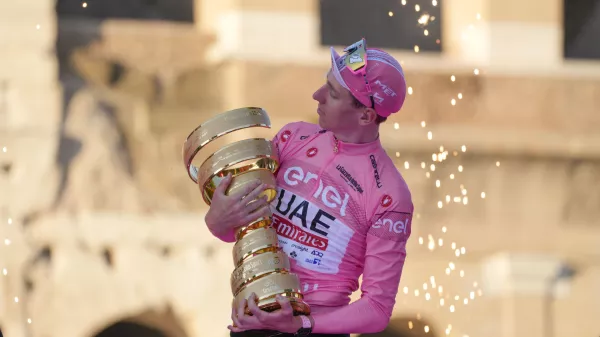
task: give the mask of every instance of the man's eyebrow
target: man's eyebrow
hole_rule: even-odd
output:
[[[332,92],[337,93],[337,91],[333,86],[329,80],[327,80],[327,85],[331,91],[334,91]]]

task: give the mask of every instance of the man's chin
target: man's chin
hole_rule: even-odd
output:
[[[318,123],[320,127],[325,128],[324,125],[323,120],[321,115],[319,115],[318,119]]]

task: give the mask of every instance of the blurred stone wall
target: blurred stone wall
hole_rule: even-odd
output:
[[[56,20],[52,1],[23,1],[19,2],[1,2],[0,7],[0,62],[0,235],[2,239],[0,249],[0,326],[5,336],[24,336],[24,328],[27,323],[21,299],[27,288],[20,275],[30,254],[23,228],[51,208],[60,185],[60,171],[55,163],[59,155],[61,119],[61,89],[57,74],[57,57],[52,52],[55,41]]]
[[[2,25],[16,34],[0,38],[0,45],[7,46],[0,69],[0,146],[9,150],[0,154],[0,217],[13,219],[11,227],[0,218],[0,238],[10,237],[11,245],[0,246],[0,269],[5,265],[9,275],[0,275],[0,326],[9,337],[93,336],[116,322],[134,322],[159,329],[169,336],[226,336],[229,318],[231,247],[211,237],[202,221],[206,209],[181,164],[181,144],[190,131],[214,113],[242,106],[261,106],[271,114],[274,130],[250,130],[237,136],[269,136],[286,123],[299,120],[316,121],[312,94],[323,82],[328,66],[327,49],[316,45],[313,29],[315,3],[260,1],[199,2],[196,24],[122,20],[99,21],[77,18],[57,23],[50,1],[26,2],[0,9]],[[425,55],[420,59],[397,52],[404,64],[412,91],[402,112],[381,126],[382,140],[412,189],[416,212],[408,257],[390,330],[423,334],[427,325],[430,335],[459,335],[501,337],[544,336],[544,329],[551,325],[556,336],[585,336],[597,331],[600,266],[599,240],[600,178],[600,79],[595,68],[524,71],[507,68],[499,53],[477,77],[466,65]],[[575,277],[550,288],[549,281],[565,263],[577,270]],[[448,150],[448,158],[442,163],[432,160],[432,155]],[[539,12],[540,21],[547,22],[554,17],[551,10]],[[495,40],[494,51],[506,47],[507,40]],[[263,33],[275,25],[282,27],[273,36]],[[509,59],[527,64],[531,61],[511,54]],[[57,54],[49,53],[58,31]],[[431,289],[431,276],[445,290]],[[461,57],[465,46],[450,49]],[[540,63],[553,64],[554,55]],[[454,253],[466,246],[466,253]]]

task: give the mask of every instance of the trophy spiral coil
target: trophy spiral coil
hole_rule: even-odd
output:
[[[276,186],[275,173],[279,165],[277,151],[271,141],[263,138],[251,138],[235,142],[222,147],[209,156],[198,168],[191,163],[202,148],[216,139],[232,132],[251,127],[261,127],[270,128],[271,124],[267,112],[261,108],[247,107],[224,112],[206,121],[191,132],[183,146],[183,158],[188,174],[193,181],[198,184],[204,201],[210,205],[216,188],[224,177],[231,173],[232,180],[226,194],[231,194],[258,180],[270,186]],[[279,245],[277,233],[271,217],[261,217],[244,226],[237,228],[235,233],[236,239],[233,249],[233,258],[234,270],[231,275],[230,282],[234,307],[253,293],[257,295],[258,306],[261,310],[272,311],[279,309],[280,305],[276,301],[276,296],[280,295],[289,299],[295,315],[310,315],[310,307],[304,302],[298,276],[290,271],[290,261]],[[266,195],[269,203],[275,198],[277,192],[273,189],[267,189],[258,198]]]

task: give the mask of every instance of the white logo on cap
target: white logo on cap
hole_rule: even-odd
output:
[[[350,64],[358,63],[363,62],[363,59],[359,56],[361,55],[355,54],[351,54],[349,60]]]
[[[374,83],[379,85],[380,87],[387,96],[391,96],[394,97],[398,95],[390,88],[379,80],[376,80]]]
[[[382,98],[376,91],[373,95],[374,100],[376,104],[382,104],[383,100],[384,102],[384,98]]]

